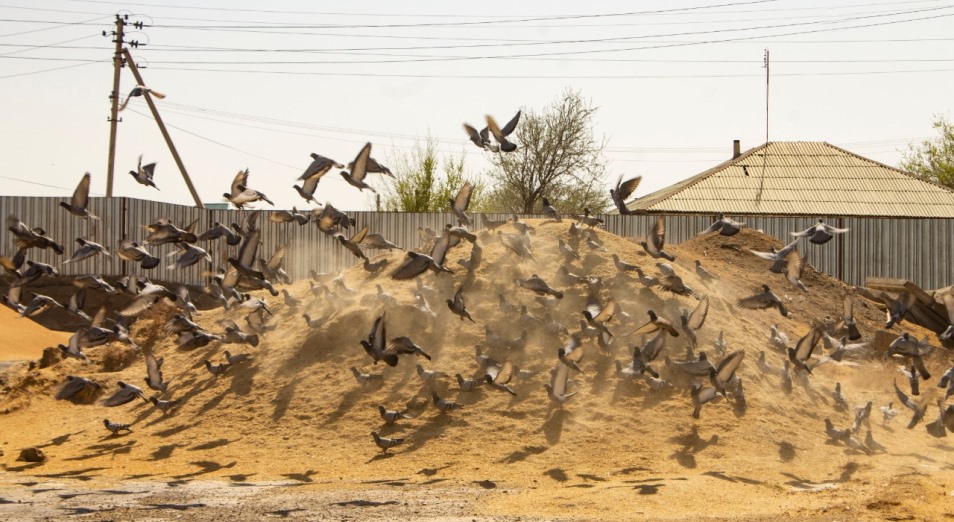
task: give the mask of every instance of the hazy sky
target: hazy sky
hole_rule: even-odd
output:
[[[148,44],[132,50],[148,86],[167,95],[158,107],[204,202],[219,202],[238,169],[250,168],[250,186],[266,193],[281,208],[309,208],[291,187],[315,151],[347,164],[367,140],[373,143],[372,155],[385,165],[431,135],[447,155],[465,153],[467,170],[475,176],[488,167],[486,154],[467,142],[461,123],[479,125],[487,113],[505,121],[521,108],[542,109],[568,88],[577,89],[598,107],[595,132],[607,138],[608,185],[621,175],[643,175],[639,196],[700,172],[730,158],[732,139],[741,139],[743,150],[765,142],[765,49],[771,50],[770,140],[826,141],[894,166],[909,142],[933,136],[930,123],[935,113],[951,115],[954,99],[954,0],[876,1],[650,1],[410,2],[228,1],[124,3],[94,0],[7,0],[0,8],[0,84],[3,154],[2,195],[68,195],[86,170],[93,173],[93,193],[105,194],[113,43],[100,33],[112,30],[117,11],[147,24],[141,31],[128,26],[127,39]],[[135,97],[120,117],[114,195],[190,204],[191,199],[143,99]],[[315,197],[344,209],[368,209],[372,200],[333,173],[322,179]],[[156,182],[161,191],[137,185],[128,174],[140,154],[157,163]],[[130,70],[122,70],[122,98],[136,84]]]

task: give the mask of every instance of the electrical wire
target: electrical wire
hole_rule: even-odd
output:
[[[57,71],[98,63],[103,63],[112,62],[112,60],[93,60],[79,63],[46,69],[0,76],[0,79],[5,79],[38,74]]]

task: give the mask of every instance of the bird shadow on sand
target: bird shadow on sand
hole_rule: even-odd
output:
[[[59,446],[69,441],[72,436],[84,433],[87,430],[82,430],[72,433],[67,433],[54,438],[49,441],[50,442],[35,446],[38,448],[44,448],[52,446]]]
[[[79,461],[92,459],[109,455],[122,455],[129,454],[133,448],[138,442],[134,440],[130,440],[121,442],[93,444],[87,447],[87,453],[77,456],[64,458],[63,460],[72,461]]]
[[[547,440],[548,444],[552,445],[557,444],[560,440],[566,418],[566,411],[561,408],[557,408],[550,405],[547,418],[542,427],[542,430]]]
[[[719,440],[718,434],[714,434],[707,439],[702,439],[699,435],[697,426],[693,425],[687,433],[670,437],[667,442],[676,444],[680,446],[670,457],[678,462],[682,466],[690,469],[698,466],[694,455],[711,446],[717,444]]]
[[[461,417],[455,417],[453,413],[449,414],[440,413],[431,417],[425,422],[417,427],[413,434],[407,436],[409,444],[401,453],[409,453],[417,450],[424,446],[430,440],[438,438],[452,425],[456,428],[466,427],[470,424]]]
[[[162,460],[170,457],[176,449],[186,446],[182,444],[168,444],[159,447],[152,452],[150,456],[151,460]]]
[[[284,386],[277,392],[275,397],[271,402],[276,406],[272,414],[272,421],[276,422],[282,419],[286,414],[291,402],[294,397],[295,391],[301,380],[300,376],[296,378]]]
[[[532,455],[537,455],[543,453],[549,449],[549,448],[541,446],[525,446],[524,448],[515,451],[497,462],[507,464],[511,464],[522,461]]]
[[[96,475],[93,473],[107,469],[108,468],[96,467],[88,468],[83,469],[66,471],[57,473],[43,474],[38,474],[35,476],[45,478],[70,479],[84,481],[92,480]]]
[[[341,395],[341,399],[335,409],[326,418],[326,423],[332,423],[337,421],[356,405],[359,399],[367,394],[367,387],[364,385],[357,385],[356,387]],[[279,397],[276,397],[276,401],[278,401],[282,392],[287,388],[287,386],[279,392]],[[287,408],[287,403],[285,407]]]
[[[172,476],[173,478],[178,480],[187,479],[218,471],[224,469],[229,469],[237,465],[237,461],[233,461],[227,464],[220,464],[214,461],[198,461],[189,463],[200,468],[200,469],[195,472]]]

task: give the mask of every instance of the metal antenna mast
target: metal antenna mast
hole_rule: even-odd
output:
[[[760,203],[763,192],[766,168],[769,144],[769,91],[770,69],[770,54],[768,49],[764,50],[764,66],[766,71],[765,110],[765,143],[762,154],[763,158],[763,162],[761,172],[759,189],[757,194],[756,201]]]

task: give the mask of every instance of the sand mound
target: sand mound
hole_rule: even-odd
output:
[[[47,329],[28,318],[19,318],[19,315],[7,307],[0,307],[0,361],[12,361],[37,360],[41,357],[43,349],[48,346],[55,346],[60,343],[67,343],[71,335]]]
[[[599,231],[605,250],[581,249],[582,260],[568,264],[569,271],[602,278],[624,313],[610,324],[618,339],[604,352],[592,338],[584,341],[583,373],[571,376],[577,394],[560,410],[542,389],[566,336],[546,332],[547,316],[578,332],[588,290],[562,281],[557,238],[567,238],[568,223],[531,222],[534,260],[520,260],[487,235],[482,235],[483,262],[464,295],[476,324],[457,319],[444,304],[465,276],[456,261],[470,256],[467,244],[451,251],[446,265],[457,270],[456,276],[425,274],[420,280],[435,291],[427,297],[436,318],[414,308],[415,281],[394,281],[387,276],[403,258],[401,251],[382,255],[392,261],[386,271],[371,276],[359,266],[343,272],[345,286],[334,300],[314,299],[306,280],[286,288],[308,304],[298,311],[270,298],[274,325],[257,348],[217,344],[190,351],[179,350],[158,329],[172,309],[160,309],[135,324],[134,338],[162,358],[171,396],[184,404],[169,416],[139,401],[115,408],[73,405],[51,397],[66,374],[87,376],[114,390],[118,380],[141,384],[146,370],[141,361],[117,372],[97,372],[104,348],[88,349],[93,365],[69,359],[44,370],[10,369],[0,405],[19,389],[35,394],[28,402],[22,397],[0,424],[6,470],[49,475],[73,473],[103,481],[132,476],[154,479],[291,480],[333,489],[414,488],[422,495],[471,488],[477,501],[456,507],[459,516],[498,514],[580,519],[765,517],[882,519],[889,516],[937,517],[950,510],[947,493],[952,487],[949,441],[930,437],[922,427],[903,429],[911,415],[895,399],[891,381],[905,382],[895,361],[883,361],[878,347],[867,357],[822,365],[786,393],[779,377],[761,372],[755,363],[761,350],[770,366],[781,367],[785,356],[767,347],[768,327],[776,322],[794,341],[809,330],[812,319],[840,316],[845,284],[806,269],[807,294],[795,289],[746,250],[779,246],[772,238],[748,230],[732,238],[705,236],[668,249],[678,257],[673,267],[698,294],[709,294],[712,310],[698,337],[700,349],[712,353],[714,340],[722,330],[730,350],[747,352],[740,374],[746,384],[746,410],[728,401],[704,405],[700,420],[693,420],[688,378],[659,361],[656,365],[673,387],[654,392],[644,382],[617,379],[613,361],[626,361],[637,339],[623,336],[645,320],[649,308],[678,322],[678,310],[694,308],[697,299],[642,288],[631,278],[618,275],[610,256],[614,253],[656,275],[654,263],[634,242]],[[877,408],[870,423],[874,436],[889,450],[871,455],[826,442],[823,419],[830,417],[839,428],[851,425],[853,413],[834,409],[830,391],[837,380],[853,406],[872,400],[877,407],[893,401],[901,416],[884,428]],[[473,393],[460,393],[451,376],[426,386],[416,374],[415,364],[465,378],[479,373],[473,354],[479,344],[485,353],[539,374],[515,383],[516,397],[485,387]],[[385,305],[375,285],[399,302],[386,308],[388,337],[410,335],[434,360],[404,358],[396,368],[374,365],[358,344]],[[769,283],[792,311],[788,319],[773,311],[739,310],[732,303]],[[536,273],[567,294],[561,301],[541,300],[512,281]],[[217,378],[207,373],[202,360],[222,361],[224,349],[254,354],[254,360]],[[865,338],[873,338],[884,320],[877,308],[858,299],[856,316]],[[12,461],[18,448],[43,444],[49,461],[35,469]],[[229,316],[245,327],[243,312],[205,311],[196,320],[211,331],[221,331],[215,321]],[[373,430],[407,441],[383,456],[368,435]],[[415,417],[384,427],[377,405],[406,409]],[[465,406],[444,416],[430,406],[431,389]],[[484,327],[509,340],[527,331],[526,346],[511,350],[488,341]],[[498,294],[545,321],[541,323],[499,310]],[[133,424],[133,434],[112,438],[102,427],[102,418]],[[358,385],[349,370],[350,366],[384,375],[380,385]],[[928,366],[937,377],[950,365],[949,353],[941,350],[930,357]],[[687,343],[682,336],[669,341],[664,353],[675,360],[683,359]],[[692,264],[697,258],[720,279],[708,286],[697,278]],[[923,385],[925,401],[934,397],[936,377]],[[302,312],[322,321],[320,329],[307,328]],[[927,333],[904,323],[893,332]],[[937,408],[930,407],[925,422],[937,419]]]

